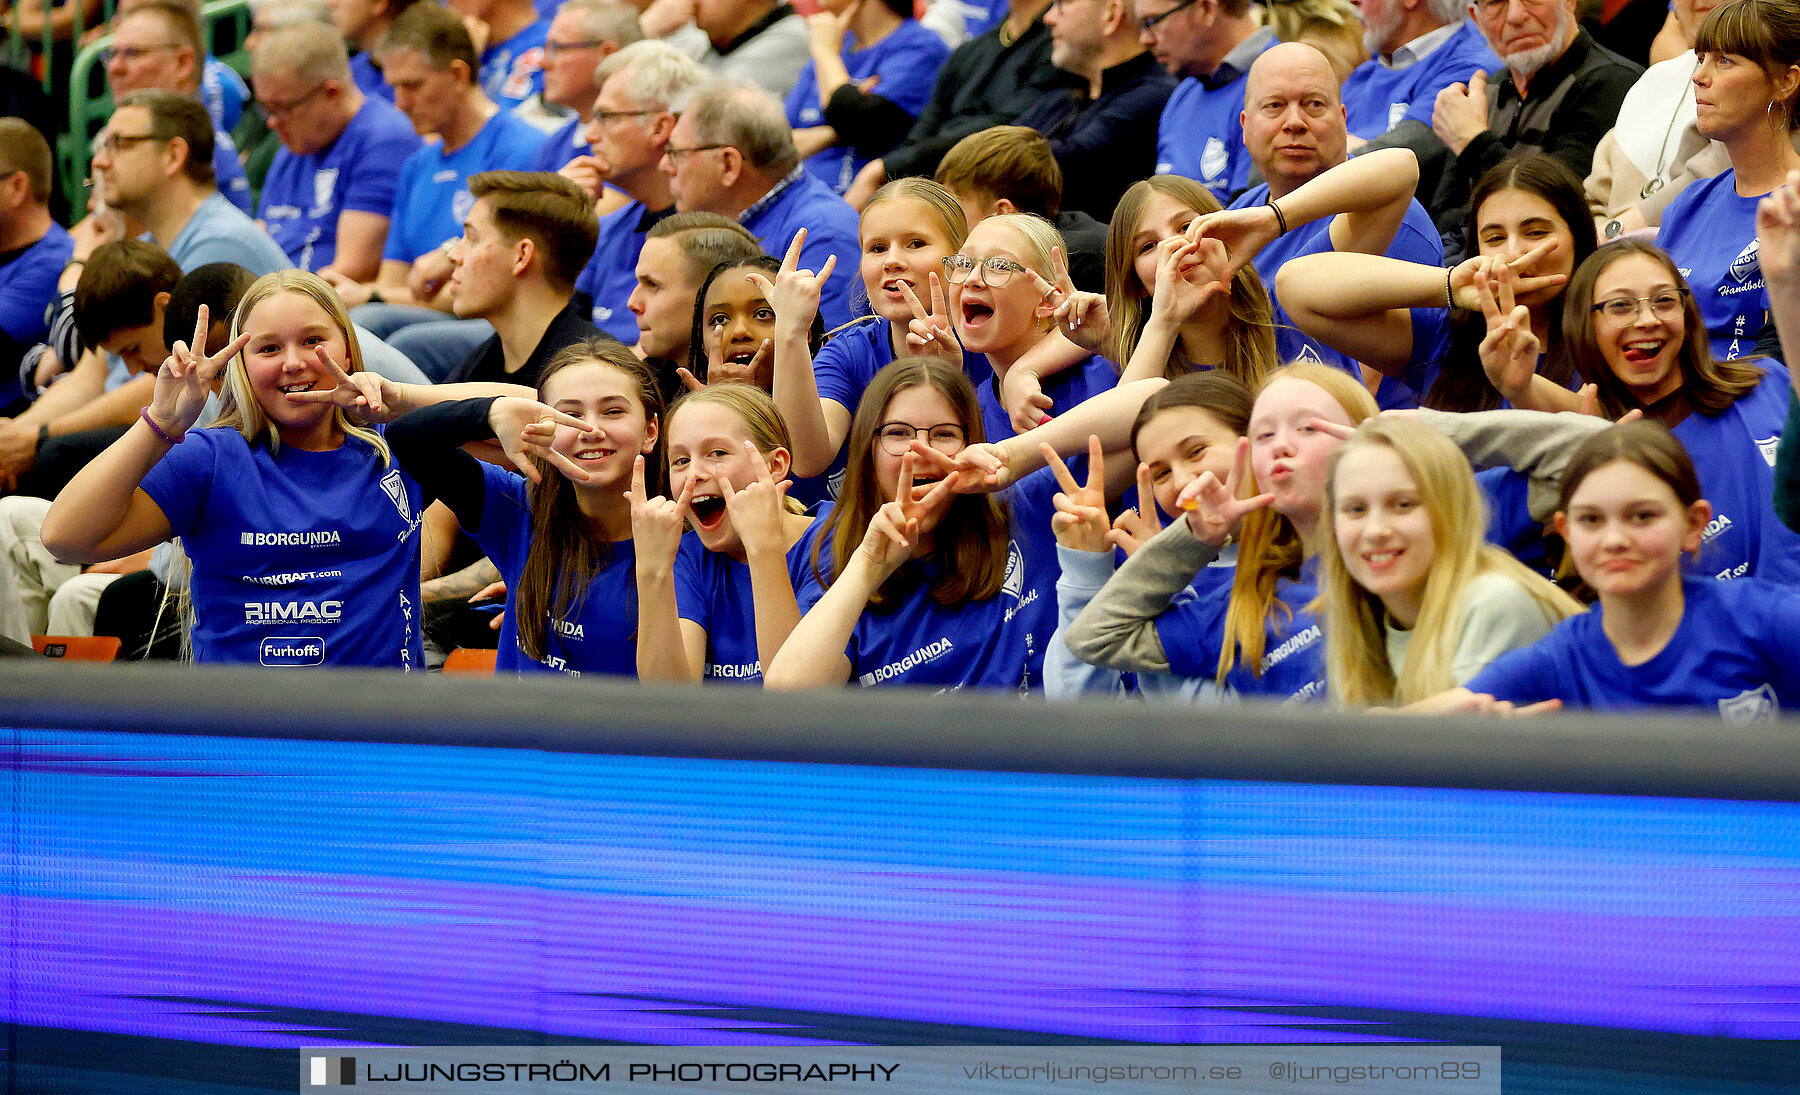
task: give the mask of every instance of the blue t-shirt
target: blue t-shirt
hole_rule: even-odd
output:
[[[635,268],[649,229],[662,217],[648,212],[640,202],[634,200],[600,219],[598,240],[593,254],[576,281],[576,292],[586,294],[592,303],[591,322],[628,346],[636,343],[639,336],[635,315],[628,310],[627,302],[636,285]]]
[[[851,50],[852,37],[845,36],[843,60],[853,83],[877,77],[871,93],[885,98],[916,119],[929,101],[937,72],[949,54],[949,47],[937,34],[909,18],[886,37],[864,51]],[[839,142],[804,161],[805,169],[838,194],[846,192],[860,170],[870,161],[849,143],[854,134],[841,134]],[[815,63],[808,59],[786,101],[788,124],[797,129],[827,124],[820,100]]]
[[[394,99],[394,92],[375,63],[371,51],[362,51],[351,57],[349,63],[354,83],[366,95],[378,97],[392,104]]]
[[[387,466],[372,446],[352,437],[332,451],[313,452],[286,445],[276,453],[229,428],[194,429],[145,475],[141,488],[162,511],[193,562],[192,595],[196,618],[193,640],[196,661],[287,666],[325,665],[411,668],[422,664],[419,579],[422,496],[416,482],[397,465]]]
[[[1298,579],[1278,578],[1274,604],[1266,623],[1264,652],[1258,676],[1241,654],[1223,683],[1237,694],[1278,698],[1287,702],[1322,701],[1326,694],[1325,646],[1319,621],[1307,608],[1317,595],[1317,556],[1304,563]],[[1216,678],[1232,584],[1222,583],[1190,600],[1174,603],[1154,623],[1173,674],[1186,677]]]
[[[864,686],[903,685],[934,687],[942,691],[971,687],[1015,690],[1041,689],[1044,649],[1055,631],[1057,606],[1055,588],[1059,567],[1050,525],[1051,499],[1060,487],[1048,468],[1016,482],[1001,495],[1009,508],[1011,530],[1003,590],[992,598],[945,607],[930,596],[924,580],[899,602],[882,611],[866,608],[857,621],[845,652],[851,662],[851,680]],[[808,563],[799,599],[803,612],[810,609],[826,591]],[[830,537],[821,531],[820,564],[829,573],[832,548]]]
[[[1244,106],[1248,65],[1245,71],[1216,87],[1209,88],[1196,76],[1180,81],[1165,106],[1159,124],[1156,155],[1156,173],[1180,175],[1201,182],[1223,205],[1248,185],[1253,164],[1243,138],[1241,116]],[[1272,34],[1265,46],[1278,44]]]
[[[840,197],[813,176],[803,171],[770,203],[742,220],[745,228],[757,237],[765,252],[778,256],[784,256],[797,230],[807,228],[807,238],[800,257],[800,268],[821,271],[828,255],[837,255],[837,264],[821,295],[820,313],[828,330],[854,319],[850,298],[852,285],[859,282],[860,248],[858,214]]]
[[[1492,72],[1502,65],[1475,23],[1468,19],[1433,51],[1405,68],[1389,68],[1373,57],[1356,68],[1345,80],[1340,94],[1347,113],[1348,132],[1365,140],[1377,138],[1408,118],[1430,127],[1437,94],[1452,83],[1467,82],[1476,71]]]
[[[1083,402],[1116,386],[1121,372],[1110,361],[1095,353],[1059,373],[1043,378],[1042,392],[1052,400],[1051,415],[1060,415]],[[1016,434],[998,389],[998,378],[991,376],[976,389],[988,443],[1003,441]]]
[[[1715,708],[1727,724],[1771,721],[1800,703],[1800,647],[1791,637],[1800,632],[1800,595],[1791,589],[1755,580],[1724,583],[1688,576],[1682,584],[1685,601],[1681,622],[1663,649],[1642,665],[1625,666],[1603,630],[1604,606],[1562,621],[1539,643],[1503,655],[1467,683],[1469,689],[1522,705],[1557,698],[1572,707],[1626,712],[1649,707]]]
[[[234,142],[224,130],[217,130],[215,134],[215,146],[212,161],[215,177],[215,186],[236,207],[247,214],[253,212],[252,196],[247,176],[238,156]]]
[[[1696,573],[1722,578],[1754,577],[1791,586],[1800,586],[1800,537],[1779,520],[1773,509],[1774,465],[1785,420],[1790,386],[1789,370],[1770,359],[1757,362],[1768,371],[1758,386],[1715,419],[1693,412],[1671,431],[1693,457],[1703,495],[1712,505],[1715,513],[1704,534]]]
[[[541,17],[504,42],[490,44],[480,58],[480,81],[483,91],[506,112],[543,91],[542,67],[544,47],[550,20]]]
[[[48,310],[57,298],[57,283],[73,251],[73,239],[63,227],[53,222],[40,240],[14,253],[0,265],[0,330],[21,346],[29,346],[44,340],[48,330]]]
[[[1281,361],[1312,361],[1337,367],[1360,379],[1360,369],[1355,361],[1333,348],[1304,334],[1281,307],[1274,290],[1276,272],[1290,259],[1333,251],[1330,230],[1334,217],[1320,217],[1277,238],[1262,249],[1252,261],[1273,302],[1278,354]],[[1423,207],[1413,199],[1385,254],[1389,258],[1429,266],[1443,266],[1442,239]],[[1232,210],[1260,206],[1268,201],[1269,189],[1266,183],[1252,187],[1231,204]],[[1389,396],[1400,406],[1417,405],[1416,397],[1407,405],[1400,389],[1392,389]]]
[[[170,245],[167,253],[185,273],[213,262],[230,262],[243,266],[258,276],[293,267],[285,253],[250,217],[219,193],[214,193],[204,200]]]
[[[456,151],[446,155],[440,142],[425,145],[403,163],[398,181],[393,215],[382,259],[408,263],[462,233],[462,222],[475,202],[468,188],[468,178],[479,172],[498,169],[529,170],[535,161],[545,135],[505,110],[489,119],[473,139]]]
[[[574,159],[591,154],[591,146],[584,137],[589,123],[576,115],[549,135],[541,146],[538,158],[532,170],[556,173]]]
[[[336,139],[321,151],[302,156],[281,147],[272,161],[261,196],[260,220],[296,268],[313,271],[333,264],[339,216],[348,209],[390,218],[393,212],[397,184],[402,165],[423,146],[407,117],[386,101],[366,96],[363,105]]]
[[[526,480],[510,471],[483,462],[484,494],[480,527],[466,529],[498,569],[508,588],[506,610],[498,644],[497,671],[502,673],[561,672],[574,677],[589,673],[636,677],[637,604],[633,544],[628,540],[611,544],[607,563],[562,615],[549,618],[545,632],[546,655],[542,662],[532,660],[518,647],[517,592],[532,540],[532,517]]]
[[[834,334],[814,357],[815,384],[820,397],[836,401],[854,416],[864,392],[877,373],[895,359],[889,321],[871,315]],[[977,388],[993,377],[985,355],[963,352],[964,373]]]
[[[1694,183],[1675,197],[1663,214],[1656,242],[1668,253],[1689,284],[1709,334],[1713,356],[1721,361],[1750,355],[1765,321],[1768,301],[1764,278],[1757,257],[1755,214],[1761,196],[1742,197],[1735,192],[1735,171]]]
[[[758,684],[762,681],[762,669],[756,640],[753,589],[749,564],[706,548],[691,531],[681,541],[673,573],[679,617],[702,626],[708,636],[703,678],[721,683]],[[810,573],[810,551],[815,531],[830,508],[828,502],[813,510],[814,524],[786,554],[791,586],[798,591]]]

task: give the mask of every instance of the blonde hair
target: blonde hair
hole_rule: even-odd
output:
[[[693,405],[716,405],[735,414],[742,422],[751,441],[765,458],[780,449],[792,454],[791,434],[772,397],[758,386],[744,382],[716,383],[685,394],[678,398],[664,416],[665,437],[673,432],[674,423],[680,411]],[[805,513],[805,505],[791,496],[784,499],[788,512]]]
[[[1489,509],[1466,458],[1446,435],[1417,421],[1377,418],[1365,421],[1354,435],[1332,454],[1325,491],[1325,520],[1330,520],[1337,507],[1339,462],[1352,450],[1383,447],[1395,452],[1413,481],[1430,522],[1434,546],[1421,607],[1404,664],[1397,674],[1388,659],[1386,637],[1388,618],[1383,601],[1351,578],[1332,528],[1322,523],[1319,597],[1314,606],[1324,632],[1329,686],[1335,703],[1349,708],[1410,703],[1455,687],[1453,672],[1469,584],[1483,575],[1498,574],[1521,586],[1539,604],[1548,625],[1581,611],[1581,606],[1565,592],[1503,550],[1485,541]]]
[[[1146,303],[1153,288],[1139,284],[1131,244],[1151,195],[1160,192],[1198,214],[1213,213],[1223,208],[1212,193],[1195,181],[1172,175],[1157,175],[1133,184],[1118,202],[1108,230],[1105,259],[1107,304],[1111,322],[1106,344],[1106,355],[1122,367],[1128,367],[1150,313]],[[1272,303],[1264,285],[1252,264],[1245,264],[1232,281],[1229,314],[1224,327],[1225,360],[1217,366],[1250,388],[1255,388],[1278,366]],[[1171,378],[1194,370],[1195,363],[1181,362],[1172,353],[1163,374]]]
[[[1291,611],[1276,600],[1277,581],[1286,574],[1297,573],[1307,554],[1307,547],[1290,518],[1265,507],[1248,514],[1243,521],[1239,555],[1223,631],[1216,679],[1222,683],[1242,656],[1260,678],[1270,616],[1278,607],[1291,618]],[[1378,408],[1366,387],[1347,372],[1317,363],[1296,362],[1285,365],[1268,375],[1254,390],[1258,401],[1275,381],[1286,378],[1310,382],[1324,391],[1344,412],[1354,426],[1378,415]],[[1252,497],[1261,491],[1252,474],[1240,488],[1242,497]]]
[[[965,214],[955,194],[942,184],[924,177],[908,176],[886,183],[874,193],[862,209],[861,217],[865,219],[871,210],[887,202],[910,200],[924,205],[934,216],[951,249],[960,248],[968,232]]]
[[[285,270],[267,274],[254,281],[241,299],[232,317],[231,336],[234,340],[244,332],[244,322],[258,304],[277,295],[291,293],[307,297],[327,313],[346,341],[347,359],[339,363],[346,373],[354,374],[364,370],[363,356],[353,327],[343,303],[329,284],[316,274],[300,270]],[[280,451],[280,439],[274,423],[251,391],[244,355],[241,351],[227,365],[221,392],[221,409],[211,428],[234,429],[253,445],[262,440],[271,453]],[[361,440],[376,450],[385,466],[391,464],[391,454],[380,432],[352,421],[342,407],[332,406],[330,415],[346,437]]]

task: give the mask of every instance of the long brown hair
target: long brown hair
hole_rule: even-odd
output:
[[[547,651],[546,637],[549,618],[565,616],[611,559],[611,544],[594,538],[578,503],[574,483],[544,459],[534,458],[541,481],[529,485],[528,498],[531,511],[531,540],[514,599],[519,647],[531,658],[542,661]],[[646,488],[652,495],[665,492],[666,466],[661,428],[663,405],[656,375],[618,341],[609,338],[595,338],[567,346],[548,363],[540,375],[537,392],[542,400],[552,377],[566,368],[594,363],[616,369],[631,379],[647,423],[659,427],[653,450],[645,456]]]
[[[1119,200],[1109,226],[1106,249],[1106,294],[1110,323],[1105,355],[1122,369],[1127,368],[1149,317],[1149,289],[1139,284],[1131,243],[1152,193],[1162,193],[1199,214],[1219,211],[1222,207],[1209,190],[1194,181],[1175,175],[1156,175],[1133,184]],[[1254,389],[1277,365],[1272,306],[1267,291],[1253,266],[1247,263],[1233,279],[1225,333],[1226,353],[1220,369]],[[1164,374],[1171,376],[1194,370],[1196,363],[1178,362],[1173,354]]]
[[[1222,683],[1241,657],[1259,677],[1266,645],[1268,619],[1279,605],[1276,594],[1279,578],[1297,573],[1307,554],[1307,547],[1294,523],[1286,516],[1266,507],[1249,513],[1243,520],[1238,559],[1221,644],[1217,678]],[[1340,369],[1316,363],[1297,362],[1282,366],[1255,388],[1258,400],[1276,380],[1284,378],[1307,381],[1321,388],[1344,410],[1352,425],[1358,425],[1380,413],[1370,392],[1358,380]],[[1260,489],[1253,477],[1239,488],[1243,497],[1253,497]]]
[[[1665,269],[1682,297],[1685,332],[1677,356],[1684,391],[1690,404],[1701,414],[1714,418],[1757,387],[1765,372],[1758,366],[1741,361],[1717,361],[1712,356],[1708,330],[1687,282],[1666,252],[1648,242],[1621,238],[1599,249],[1576,269],[1565,295],[1568,302],[1563,314],[1563,341],[1582,368],[1582,376],[1597,386],[1602,414],[1615,419],[1643,405],[1607,366],[1594,331],[1595,288],[1600,275],[1613,264],[1634,254],[1649,257]]]
[[[983,421],[974,389],[960,369],[935,357],[904,357],[878,371],[859,403],[848,432],[844,484],[825,530],[832,542],[831,572],[825,573],[820,558],[824,535],[815,540],[811,563],[815,574],[827,585],[846,569],[863,540],[869,524],[884,502],[873,464],[876,434],[888,407],[898,393],[916,387],[930,388],[943,396],[956,413],[970,445],[984,441]],[[934,534],[934,548],[929,560],[938,572],[929,584],[929,596],[947,607],[990,598],[999,593],[1004,582],[1010,539],[1008,517],[1000,502],[991,494],[957,494]],[[904,566],[869,600],[872,607],[890,607],[920,580],[916,567]]]
[[[1597,237],[1579,177],[1558,159],[1542,154],[1529,154],[1504,160],[1483,174],[1472,190],[1465,246],[1467,256],[1480,255],[1480,213],[1482,205],[1499,192],[1517,191],[1543,199],[1568,228],[1574,242],[1571,269],[1579,267],[1597,248]],[[1480,311],[1454,315],[1451,345],[1436,381],[1420,404],[1436,409],[1463,412],[1498,409],[1504,400],[1486,376],[1479,359],[1479,345],[1487,331]],[[1567,290],[1543,306],[1549,338],[1538,373],[1560,385],[1567,385],[1575,373],[1571,352],[1561,337],[1568,294]]]

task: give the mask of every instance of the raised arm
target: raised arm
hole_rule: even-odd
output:
[[[172,530],[165,512],[140,487],[146,475],[186,434],[202,413],[214,379],[250,338],[244,334],[216,354],[206,354],[207,306],[200,306],[192,346],[178,341],[159,369],[151,403],[124,436],[79,471],[55,500],[42,525],[43,544],[64,562],[97,563],[128,555],[171,538]]]
[[[819,475],[828,470],[848,431],[850,414],[837,403],[819,398],[809,338],[813,322],[818,313],[825,282],[836,262],[829,258],[822,272],[803,271],[798,267],[806,233],[804,227],[793,237],[773,284],[758,271],[746,275],[761,291],[776,314],[772,395],[793,439],[794,473],[803,477]]]

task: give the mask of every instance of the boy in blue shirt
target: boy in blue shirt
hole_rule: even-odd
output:
[[[48,310],[57,297],[57,281],[74,248],[68,233],[52,219],[48,208],[52,179],[52,160],[48,143],[29,123],[17,118],[0,119],[0,410],[20,397],[18,374],[20,359],[27,348],[43,340],[48,332]]]

